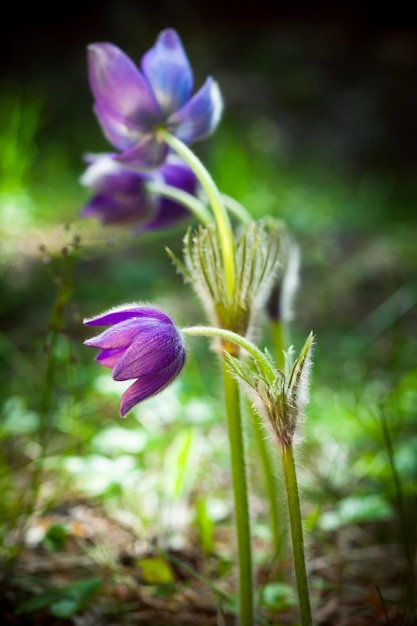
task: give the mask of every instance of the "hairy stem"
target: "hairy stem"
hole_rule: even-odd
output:
[[[223,367],[224,377],[224,387],[230,449],[237,538],[239,567],[239,606],[240,626],[254,626],[254,608],[253,573],[251,539],[246,467],[239,394],[239,390],[237,382],[228,370],[225,362]]]
[[[226,194],[221,193],[221,198],[225,207],[229,210],[229,212],[233,215],[243,224],[248,224],[252,222],[253,218],[243,205],[232,197]]]
[[[301,620],[301,626],[312,626],[312,620],[310,600],[306,568],[302,523],[300,507],[300,503],[293,449],[291,445],[281,445],[281,451],[287,495],[294,559],[294,563],[299,600]]]
[[[181,331],[188,335],[195,336],[217,337],[223,339],[240,347],[247,351],[257,363],[259,367],[263,372],[265,376],[271,383],[274,381],[275,375],[274,371],[270,363],[266,357],[257,347],[244,337],[229,330],[205,326],[184,327]]]
[[[191,168],[199,180],[207,195],[214,214],[221,240],[226,284],[230,299],[234,293],[236,270],[235,265],[234,242],[233,233],[228,215],[221,198],[219,191],[210,174],[194,153],[180,140],[163,129],[158,131],[162,140],[184,160]]]
[[[171,199],[181,204],[196,216],[198,220],[205,224],[209,224],[212,220],[211,214],[209,212],[202,202],[190,194],[182,190],[175,187],[156,182],[147,182],[146,187],[148,192]]]

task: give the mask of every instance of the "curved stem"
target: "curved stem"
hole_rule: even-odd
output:
[[[258,364],[260,368],[268,379],[273,382],[275,378],[274,370],[265,355],[253,344],[244,337],[228,330],[205,326],[195,326],[191,327],[182,328],[183,333],[193,336],[217,337],[233,343],[246,350],[254,359]]]
[[[253,221],[253,218],[243,205],[232,197],[226,194],[222,193],[220,194],[224,205],[229,211],[232,214],[243,224],[248,224]]]
[[[147,182],[146,187],[147,191],[153,194],[171,199],[181,204],[188,209],[204,224],[209,224],[212,220],[211,215],[202,202],[190,194],[178,188],[161,183],[153,182]]]
[[[188,164],[195,174],[206,192],[216,220],[222,245],[222,251],[227,289],[230,299],[234,293],[236,269],[235,266],[234,239],[232,230],[228,215],[222,202],[219,191],[210,174],[194,153],[180,140],[163,129],[158,130],[160,138]]]
[[[306,568],[302,525],[299,494],[294,460],[293,449],[291,445],[281,445],[281,450],[285,480],[287,494],[290,524],[294,558],[294,562],[299,600],[301,620],[301,626],[312,626],[312,617]]]
[[[250,523],[245,456],[238,384],[224,363],[223,367],[224,379],[225,398],[230,448],[237,538],[239,566],[239,608],[240,626],[254,626],[253,571]]]

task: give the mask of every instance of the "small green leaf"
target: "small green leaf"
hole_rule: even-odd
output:
[[[161,556],[153,556],[149,557],[145,557],[139,560],[138,564],[141,569],[143,577],[146,583],[151,584],[166,584],[173,583],[175,580],[173,571],[169,562]]]
[[[78,603],[76,599],[65,599],[59,600],[51,605],[51,613],[57,617],[65,618],[70,617],[76,614],[78,609]]]
[[[37,596],[28,599],[20,603],[17,608],[17,614],[33,612],[43,608],[52,604],[56,599],[58,590],[53,590],[42,593]]]
[[[187,280],[191,280],[192,278],[191,272],[189,272],[189,271],[186,267],[178,258],[169,247],[165,247],[165,249],[168,255],[173,263],[176,267],[178,272],[184,276]]]
[[[49,550],[54,551],[62,550],[65,545],[66,539],[69,533],[68,527],[63,524],[55,524],[50,526],[41,542],[44,547]]]
[[[195,522],[197,526],[203,551],[206,555],[214,553],[214,523],[212,518],[209,513],[206,500],[200,498],[196,504],[196,511]]]
[[[197,458],[198,449],[197,446],[197,439],[194,428],[190,427],[182,430],[175,436],[166,453],[164,466],[165,474],[164,486],[167,494],[176,498],[183,496],[187,493],[196,476]]]
[[[337,508],[332,511],[325,512],[322,516],[320,523],[321,528],[327,531],[332,531],[344,525],[390,519],[392,515],[392,509],[388,502],[381,496],[377,494],[372,494],[361,496],[344,498],[338,504]]]
[[[262,600],[264,605],[268,608],[275,611],[283,610],[291,606],[295,606],[297,603],[297,599],[294,590],[290,585],[283,583],[270,583],[265,586],[262,591]]]

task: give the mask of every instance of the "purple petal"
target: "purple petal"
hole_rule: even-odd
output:
[[[190,218],[191,214],[185,207],[171,200],[165,198],[161,200],[159,210],[154,219],[152,219],[143,224],[135,225],[133,232],[137,235],[146,231],[160,230],[169,228],[175,226],[183,220]]]
[[[196,195],[199,184],[195,175],[189,167],[180,159],[174,155],[170,155],[167,161],[160,171],[164,180],[165,184],[178,188],[192,195]],[[159,201],[159,206],[154,218],[147,222],[143,227],[135,228],[135,232],[139,232],[145,230],[154,230],[167,228],[180,221],[190,216],[189,210],[179,203],[167,198],[161,197]]]
[[[163,177],[165,184],[181,189],[193,195],[196,193],[198,186],[198,182],[194,173],[186,163],[174,155],[170,155],[168,159],[160,171]]]
[[[121,381],[148,375],[153,374],[165,368],[171,363],[185,355],[185,347],[180,335],[174,326],[162,325],[160,324],[158,329],[149,329],[149,331],[140,335],[119,360],[113,371],[112,375],[115,380]]]
[[[171,319],[165,314],[159,310],[149,307],[132,304],[133,305],[124,305],[108,310],[97,316],[83,320],[85,325],[94,326],[103,326],[111,324],[116,324],[134,318],[149,318],[173,325]]]
[[[167,117],[176,111],[186,103],[190,97],[193,85],[193,76],[190,64],[179,37],[175,30],[168,29],[161,32],[155,44],[142,58],[141,67],[143,74],[150,84],[163,115]]]
[[[138,403],[160,392],[173,381],[183,368],[185,361],[185,352],[183,357],[172,363],[164,369],[154,374],[143,376],[132,384],[123,394],[121,398],[120,409],[120,413],[122,417]]]
[[[89,155],[90,163],[80,180],[82,185],[95,191],[105,194],[109,194],[117,192],[136,194],[143,192],[143,186],[145,181],[149,179],[149,175],[129,170],[123,167],[114,159],[112,155],[102,154],[104,155]]]
[[[190,143],[203,138],[213,132],[220,119],[223,107],[221,94],[217,83],[210,76],[201,89],[179,110],[170,117],[167,121],[167,128],[173,127],[176,136],[186,143]]]
[[[132,147],[115,157],[116,161],[129,168],[155,169],[161,166],[164,162],[168,153],[168,146],[162,142],[158,141],[154,134],[149,134],[141,138],[139,142]]]
[[[151,197],[132,196],[125,194],[119,194],[115,197],[108,195],[98,194],[89,201],[81,210],[80,215],[84,217],[97,217],[104,224],[117,224],[134,223],[143,222],[145,226],[155,213],[155,202],[153,205]]]
[[[147,132],[134,126],[125,119],[118,113],[100,103],[96,103],[94,107],[95,112],[103,132],[105,136],[111,144],[120,150],[124,150],[129,148],[136,143],[142,140]]]
[[[82,184],[98,192],[84,207],[80,214],[84,217],[98,217],[103,224],[120,224],[138,222],[145,223],[152,219],[156,212],[158,203],[157,198],[145,192],[144,183],[149,179],[151,175],[128,170],[123,167],[110,155],[97,155],[90,160],[90,164],[81,179]]]
[[[119,350],[115,349],[113,350],[103,350],[96,358],[97,362],[102,365],[106,367],[113,368],[116,364],[125,351],[123,348]]]
[[[128,348],[139,337],[151,333],[155,333],[161,325],[161,321],[147,318],[143,319],[134,318],[128,319],[113,326],[107,329],[100,334],[85,341],[85,345],[99,348],[103,350]]]
[[[98,43],[88,46],[88,52],[89,79],[91,88],[97,104],[102,112],[107,110],[109,114],[112,112],[119,117],[120,121],[124,121],[139,130],[149,130],[155,122],[161,119],[160,111],[150,88],[147,82],[131,59],[115,45],[108,43]]]

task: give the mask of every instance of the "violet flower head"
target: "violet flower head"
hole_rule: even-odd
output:
[[[96,358],[100,364],[112,369],[112,378],[117,381],[137,379],[121,396],[120,413],[122,417],[138,403],[160,392],[178,376],[184,366],[186,358],[186,351],[182,336],[170,318],[159,310],[138,304],[129,304],[111,309],[93,318],[84,320],[85,325],[98,326],[111,325],[104,332],[83,342],[88,346],[102,350]]]
[[[135,232],[167,228],[190,215],[189,211],[181,204],[170,199],[149,193],[146,188],[146,183],[153,182],[163,183],[186,192],[192,195],[196,195],[198,190],[198,182],[192,170],[180,159],[174,155],[170,155],[164,165],[158,170],[146,173],[129,170],[125,168],[107,154],[87,156],[88,167],[81,179],[81,183],[95,193],[81,211],[81,217],[97,217],[104,225],[129,223],[135,225]]]
[[[222,100],[218,84],[209,76],[203,86],[193,95],[193,71],[176,30],[166,29],[160,33],[155,44],[142,58],[139,69],[131,59],[116,46],[110,43],[94,43],[88,47],[89,81],[95,100],[95,111],[105,136],[121,153],[114,158],[132,168],[151,169],[162,165],[168,153],[168,147],[158,137],[158,129],[164,128],[188,144],[208,136],[216,127],[222,113]]]

